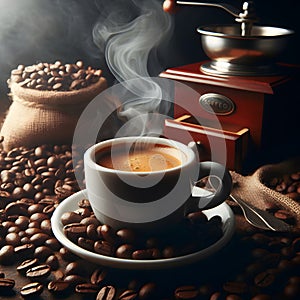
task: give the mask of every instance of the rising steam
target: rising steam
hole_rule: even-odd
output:
[[[163,93],[160,85],[150,78],[149,67],[156,72],[160,71],[156,50],[159,45],[171,36],[172,23],[169,15],[163,12],[160,2],[155,0],[130,0],[122,3],[111,2],[100,17],[99,21],[94,28],[93,33],[94,41],[104,53],[109,68],[115,77],[124,87],[127,91],[120,100],[122,103],[122,108],[119,112],[120,116],[132,122],[134,129],[127,125],[127,131],[131,130],[130,134],[136,134],[136,130],[140,131],[139,134],[145,135],[152,131],[157,131],[157,128],[153,130],[153,124],[157,127],[161,126],[161,120],[155,120],[156,112],[160,112],[160,114],[166,114],[169,108],[169,102],[162,105]]]

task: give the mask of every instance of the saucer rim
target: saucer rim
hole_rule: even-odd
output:
[[[139,270],[150,270],[165,269],[184,266],[203,260],[216,253],[227,245],[231,239],[235,231],[235,218],[233,212],[228,204],[224,202],[218,206],[207,210],[203,210],[203,212],[209,219],[214,216],[219,215],[222,219],[223,227],[222,225],[223,234],[221,238],[208,247],[186,255],[169,258],[145,260],[138,260],[118,258],[99,254],[86,250],[75,244],[66,237],[63,232],[63,226],[60,220],[63,213],[66,212],[78,209],[78,201],[84,198],[88,198],[86,189],[75,193],[63,200],[56,208],[51,218],[51,223],[53,234],[61,244],[73,253],[82,258],[105,267],[111,267],[116,269]]]

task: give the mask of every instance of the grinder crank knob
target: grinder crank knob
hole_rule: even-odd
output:
[[[176,4],[176,0],[165,0],[163,4],[163,10],[166,12],[171,14],[177,12],[179,8],[178,7],[177,2]]]

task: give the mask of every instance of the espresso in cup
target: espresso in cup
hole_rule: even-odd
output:
[[[126,228],[134,228],[138,230],[147,231],[163,230],[171,227],[181,221],[183,216],[190,212],[199,209],[206,209],[214,207],[225,201],[230,194],[232,181],[230,174],[223,165],[213,162],[199,162],[194,151],[186,145],[176,141],[157,137],[124,137],[104,141],[90,147],[85,153],[84,158],[85,178],[88,198],[97,219],[102,223],[107,224],[115,229]],[[196,182],[210,175],[220,178],[220,188],[214,194],[200,193],[194,197],[193,188]]]
[[[146,172],[167,170],[181,165],[181,160],[178,158],[183,155],[178,149],[166,145],[160,144],[134,143],[128,150],[124,145],[118,145],[113,148],[112,147],[108,147],[96,153],[96,162],[101,166],[108,168],[122,171],[139,172]]]

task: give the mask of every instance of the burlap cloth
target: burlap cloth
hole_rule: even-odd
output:
[[[85,88],[72,91],[44,91],[21,87],[17,82],[10,85],[10,94],[12,101],[7,114],[4,120],[0,134],[4,139],[2,145],[4,150],[8,151],[13,148],[22,146],[29,147],[34,147],[41,144],[71,144],[75,127],[82,112],[89,102],[107,87],[107,83],[105,78],[101,77],[97,82]]]
[[[231,173],[233,180],[233,188],[232,193],[247,202],[263,210],[272,206],[278,207],[287,211],[294,216],[296,222],[295,227],[300,229],[300,203],[283,194],[276,191],[268,187],[267,184],[274,178],[281,178],[285,175],[300,171],[300,156],[277,164],[264,165],[259,168],[252,174],[248,176],[243,176],[237,172],[231,171]]]

